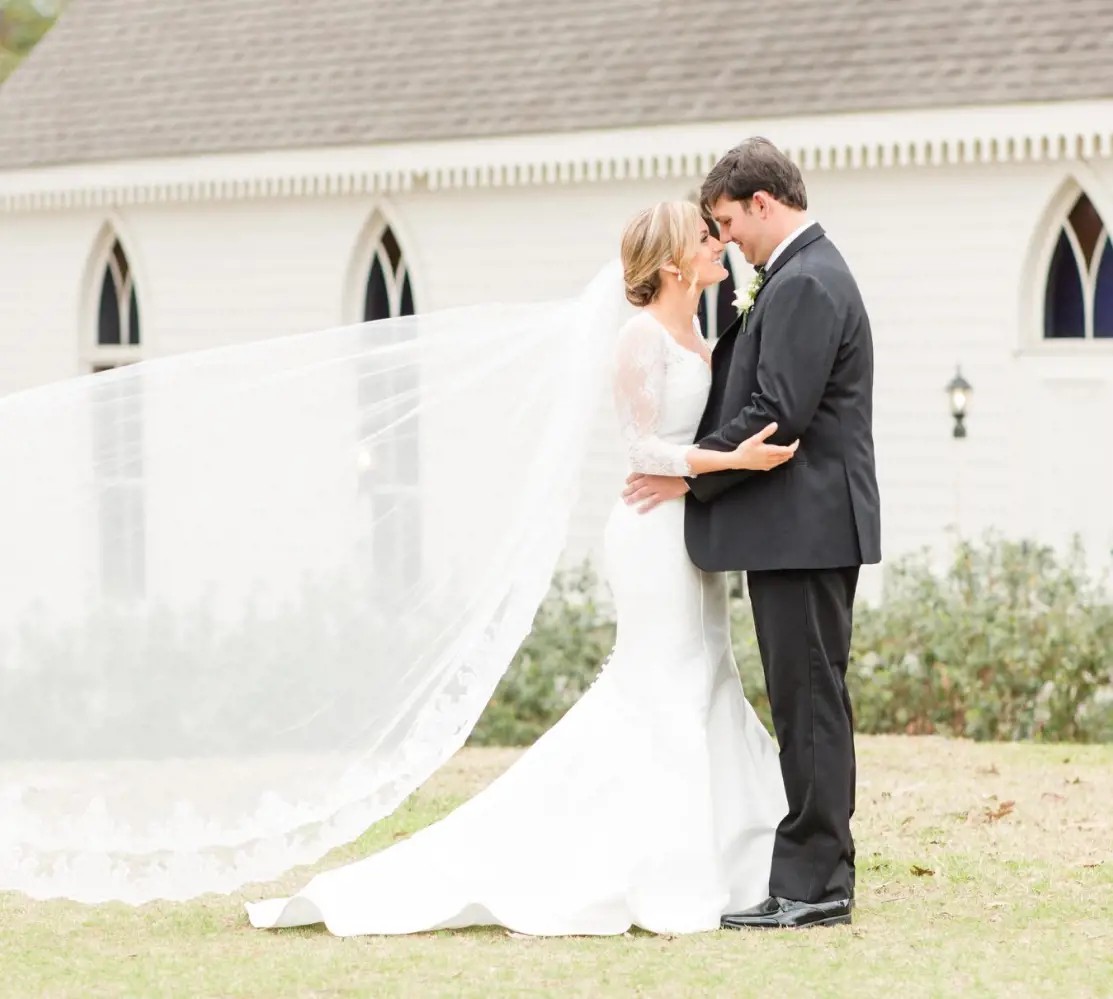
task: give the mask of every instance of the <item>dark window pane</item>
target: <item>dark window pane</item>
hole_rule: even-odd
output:
[[[101,345],[117,345],[121,343],[120,332],[120,318],[116,287],[113,277],[111,267],[107,266],[103,277],[98,316],[98,329],[97,342]]]
[[[420,506],[409,493],[396,494],[377,494],[372,501],[372,555],[376,581],[385,598],[394,600],[420,580],[422,538],[421,533]]]
[[[1045,338],[1082,338],[1085,334],[1082,282],[1077,263],[1067,236],[1063,231],[1053,255],[1049,271],[1045,302]]]
[[[370,321],[384,319],[390,317],[389,301],[386,281],[380,256],[376,254],[373,261],[368,281],[365,298],[364,321]]]
[[[99,497],[100,569],[101,586],[105,593],[121,599],[134,599],[142,597],[145,589],[145,517],[141,487],[127,482],[118,482],[102,487]]]
[[[736,287],[733,274],[733,268],[724,253],[723,263],[728,272],[727,276],[717,287],[716,295],[717,303],[717,326],[716,335],[722,335],[734,320],[737,314],[733,304],[736,292]]]
[[[112,255],[116,261],[120,277],[121,284],[126,281],[129,271],[129,265],[121,245],[117,240],[114,245],[112,251]]]
[[[708,316],[709,292],[705,292],[702,296],[701,294],[697,310],[697,317],[702,335],[706,338],[709,336]]]
[[[697,312],[701,331],[705,337],[720,337],[738,316],[733,304],[735,293],[735,286],[732,265],[724,253],[723,263],[728,273],[726,278],[717,285],[707,289],[701,297]]]
[[[140,345],[140,328],[137,296],[133,286],[130,297],[129,314],[128,339],[128,343],[132,345]]]
[[[1094,303],[1094,337],[1113,338],[1113,243],[1107,237],[1098,266]]]
[[[388,257],[392,274],[397,273],[401,256],[401,250],[397,241],[389,227],[384,230],[380,241]]]
[[[411,284],[407,273],[404,279],[402,290],[399,315],[404,316],[409,316],[415,313]]]
[[[143,596],[145,585],[145,521],[142,449],[142,384],[136,381],[119,382],[114,380],[101,383],[94,390],[92,416],[93,474],[98,487],[98,524],[101,586],[104,593],[122,599],[133,599]]]
[[[418,414],[411,412],[418,392],[419,372],[415,353],[403,349],[382,357],[373,347],[404,343],[415,334],[411,325],[391,324],[367,333],[368,354],[358,362],[356,391],[359,416],[357,455],[360,470],[357,480],[357,493],[366,503],[371,520],[369,569],[384,601],[405,599],[409,586],[421,576],[421,510],[416,491],[420,469],[420,431]],[[365,296],[365,320],[370,321],[415,314],[413,291],[398,242],[390,230],[385,229],[372,261]],[[392,289],[396,308],[392,309]]]
[[[1100,235],[1103,228],[1102,220],[1089,198],[1084,194],[1079,197],[1069,216],[1069,222],[1078,240],[1088,270],[1091,265]]]

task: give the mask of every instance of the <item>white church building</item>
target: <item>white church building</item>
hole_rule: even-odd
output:
[[[715,158],[746,135],[767,135],[802,165],[813,217],[822,223],[858,277],[872,320],[876,351],[875,426],[886,557],[990,529],[1061,544],[1077,531],[1095,561],[1107,562],[1113,536],[1113,4],[1082,0],[909,0],[792,0],[772,6],[741,0],[548,0],[418,3],[408,0],[277,0],[187,4],[168,0],[72,0],[57,25],[0,91],[0,393],[153,357],[480,301],[541,300],[572,295],[617,251],[619,232],[632,213],[655,200],[691,197]],[[569,559],[593,552],[623,474],[623,460],[603,413],[567,552]],[[946,387],[958,369],[973,388],[963,438],[956,438]],[[710,336],[729,319],[729,290],[703,309]],[[746,264],[734,258],[736,281],[748,280]]]

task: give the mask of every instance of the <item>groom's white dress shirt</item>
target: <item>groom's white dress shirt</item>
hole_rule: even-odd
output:
[[[811,226],[817,224],[812,220],[807,220],[800,226],[791,233],[773,250],[764,266],[767,270],[789,244]]]

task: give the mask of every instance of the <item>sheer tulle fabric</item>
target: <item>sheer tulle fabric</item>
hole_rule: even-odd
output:
[[[611,266],[577,300],[553,305],[467,308],[162,359],[0,399],[0,552],[0,884],[0,888],[85,901],[182,899],[272,878],[351,839],[392,810],[462,744],[528,629],[561,552],[581,463],[618,328],[626,315],[617,266]]]
[[[684,543],[684,500],[671,500],[644,515],[616,500],[604,531],[605,571],[615,603],[617,644],[595,683],[565,716],[493,783],[441,821],[363,860],[320,874],[295,895],[247,904],[252,925],[274,929],[322,922],[336,935],[393,934],[493,923],[529,934],[619,934],[634,925],[665,934],[718,929],[722,913],[748,907],[766,898],[775,830],[786,808],[777,747],[745,698],[731,647],[726,576],[701,572],[691,562]],[[712,375],[703,357],[678,345],[652,316],[642,313],[624,326],[615,355],[614,392],[634,471],[652,471],[672,457],[684,461],[705,406]]]

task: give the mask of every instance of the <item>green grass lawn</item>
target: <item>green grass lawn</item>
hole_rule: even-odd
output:
[[[185,904],[87,907],[0,894],[0,997],[12,996],[461,996],[833,996],[844,997],[997,996],[1113,997],[1113,746],[975,745],[937,738],[861,737],[860,750],[858,907],[852,927],[792,933],[724,932],[664,938],[636,932],[617,938],[535,939],[492,929],[391,938],[337,939],[318,929],[266,932],[250,929],[240,906],[243,898],[294,890],[306,877],[302,870],[267,888]],[[365,854],[422,827],[480,788],[515,758],[516,750],[466,749],[390,820],[318,866],[330,867]]]

